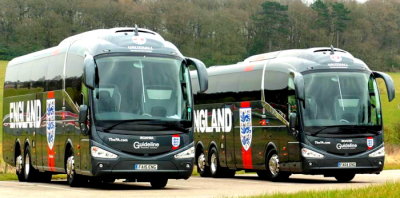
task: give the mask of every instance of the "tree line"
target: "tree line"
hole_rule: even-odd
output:
[[[60,41],[69,36],[93,29],[132,26],[136,25],[156,31],[179,48],[183,54],[201,59],[208,65],[232,64],[238,62],[251,55],[284,49],[318,47],[332,45],[346,50],[365,61],[371,68],[389,71],[400,71],[400,0],[370,0],[365,3],[359,3],[355,0],[315,0],[311,1],[303,0],[0,0],[0,59],[8,59],[28,53],[57,45]]]

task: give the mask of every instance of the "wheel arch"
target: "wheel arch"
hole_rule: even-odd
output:
[[[65,143],[64,159],[64,168],[66,171],[66,163],[69,155],[70,156],[74,151],[74,149],[73,144],[71,140],[72,139],[67,139],[67,141]]]
[[[273,150],[275,150],[278,154],[278,150],[276,144],[274,142],[270,142],[265,146],[265,151],[264,156],[265,160],[268,156],[267,156],[270,151]]]
[[[25,144],[24,147],[21,147],[21,143],[19,138],[18,137],[15,141],[14,146],[14,151],[13,162],[15,166],[17,156],[20,155],[22,155],[24,151],[21,149],[24,148],[25,150]]]

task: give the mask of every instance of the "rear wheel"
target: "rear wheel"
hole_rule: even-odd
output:
[[[168,178],[154,178],[156,179],[152,179],[150,182],[152,188],[155,189],[160,189],[164,188],[167,184],[168,182]]]
[[[206,159],[205,155],[203,151],[202,151],[198,154],[197,159],[197,171],[200,175],[202,177],[206,177],[210,176],[210,167],[208,166],[206,166]]]
[[[216,178],[217,177],[221,177],[221,172],[222,174],[221,167],[219,165],[219,160],[217,150],[214,148],[212,148],[210,152],[210,161],[209,159],[210,166],[210,170],[211,176]]]
[[[354,173],[347,173],[349,174],[336,175],[335,177],[338,182],[349,182],[354,178],[356,174]]]
[[[20,182],[25,181],[24,174],[23,158],[21,154],[17,156],[15,160],[16,174],[18,178],[18,179]]]
[[[29,147],[26,147],[24,154],[23,167],[23,176],[25,181],[31,182],[35,180],[36,178],[36,171],[32,165],[32,160]]]

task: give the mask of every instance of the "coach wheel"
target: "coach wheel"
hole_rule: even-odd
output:
[[[35,170],[32,165],[32,160],[29,147],[28,146],[25,150],[24,154],[23,169],[23,174],[24,180],[30,182],[30,181],[34,181],[35,177]]]
[[[350,182],[355,176],[355,174],[353,173],[350,173],[346,174],[336,175],[335,177],[338,182]]]
[[[150,183],[152,188],[155,189],[160,189],[164,188],[167,184],[168,182],[168,178],[155,178],[151,180]]]
[[[18,155],[15,160],[16,171],[16,175],[17,175],[19,181],[25,181],[24,178],[24,174],[23,170],[24,172],[23,163],[23,159],[22,155]]]
[[[202,177],[206,177],[210,176],[210,170],[209,166],[206,165],[206,158],[202,150],[201,153],[198,155],[197,160],[197,171],[200,175]]]
[[[234,176],[236,172],[235,170],[231,170],[227,168],[221,167],[219,163],[219,159],[218,154],[216,148],[212,148],[210,152],[210,161],[209,159],[210,167],[210,173],[212,177],[216,178],[220,178],[224,177],[228,178],[230,177],[234,177]]]
[[[77,174],[76,175],[74,160],[73,152],[71,151],[69,156],[68,157],[66,161],[66,166],[65,164],[67,176],[67,181],[70,186],[73,187],[81,186],[83,184],[84,178],[84,177]]]
[[[210,172],[211,176],[217,178],[222,176],[222,170],[219,164],[219,160],[218,155],[216,148],[212,148],[210,152],[210,161],[209,159],[210,167]]]
[[[279,161],[279,157],[276,151],[275,150],[271,150],[268,154],[267,161],[266,162],[267,168],[267,170],[264,175],[262,172],[258,173],[258,175],[263,178],[264,177],[272,181],[280,181],[288,179],[288,178],[290,175],[290,173],[280,171]]]

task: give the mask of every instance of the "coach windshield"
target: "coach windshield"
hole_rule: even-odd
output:
[[[94,112],[96,121],[108,121],[112,122],[119,121],[149,120],[166,121],[191,121],[191,100],[189,72],[182,59],[175,57],[135,56],[104,56],[96,59],[98,74],[98,78],[97,85],[93,92]]]
[[[317,72],[304,75],[305,87],[305,106],[303,109],[303,116],[305,131],[313,133],[337,133],[345,130],[350,131],[358,131],[356,130],[346,130],[352,127],[354,128],[361,127],[367,130],[378,131],[382,125],[380,102],[377,85],[375,80],[369,73],[361,72]]]

